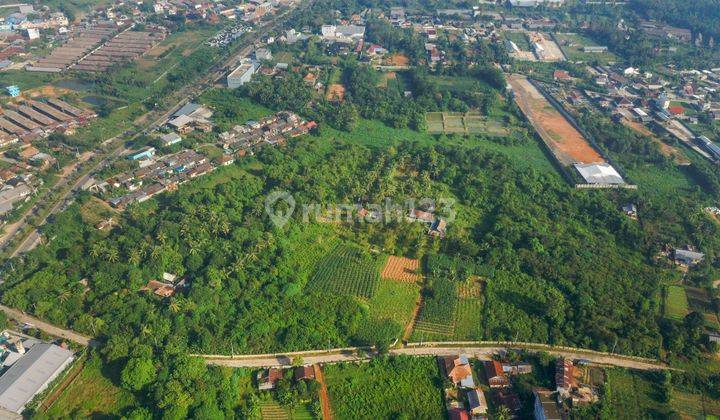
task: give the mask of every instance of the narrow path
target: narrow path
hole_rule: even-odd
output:
[[[4,305],[0,305],[0,310],[10,317],[22,323],[30,324],[39,329],[51,335],[63,338],[81,345],[86,346],[90,344],[91,340],[90,338],[69,330],[63,329],[47,323],[24,313],[16,309],[11,308]]]
[[[420,295],[416,303],[416,306],[413,312],[412,318],[405,328],[402,339],[404,342],[408,341],[410,337],[417,322],[418,317],[422,306],[423,300],[422,294]]]
[[[322,409],[322,414],[323,420],[332,420],[331,409],[329,398],[327,390],[327,387],[321,367],[319,364],[314,364],[313,367],[316,379],[321,386],[319,393],[320,400]]]

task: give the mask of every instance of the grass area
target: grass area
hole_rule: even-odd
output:
[[[687,169],[681,166],[663,167],[651,164],[634,167],[625,168],[630,179],[638,186],[639,192],[653,196],[662,195],[675,195],[684,191],[690,192],[697,184],[687,172]]]
[[[401,282],[389,280],[381,280],[374,296],[369,302],[371,317],[378,320],[387,319],[392,319],[402,326],[406,325],[411,321],[416,302],[419,296],[420,288],[419,284],[408,282]]]
[[[392,358],[373,359],[370,363],[329,365],[324,368],[332,409],[337,419],[393,419],[402,418],[425,419],[438,419],[445,418],[441,386],[442,382],[436,360],[432,357],[396,357]]]
[[[657,388],[659,381],[652,372],[641,372],[618,369],[607,369],[607,386],[610,390],[609,402],[614,418],[641,419],[654,418],[666,418],[669,408],[667,404],[660,401],[660,394]]]
[[[531,46],[529,42],[527,37],[524,32],[515,32],[507,31],[503,34],[505,38],[515,43],[521,51],[531,51]]]
[[[502,121],[497,120],[486,117],[476,112],[461,113],[447,112],[431,112],[426,114],[428,132],[432,134],[438,134],[442,133],[449,134],[455,133],[460,134],[481,134],[489,136],[508,136],[509,130]]]
[[[116,386],[109,375],[117,375],[115,371],[105,372],[111,368],[102,365],[98,359],[90,359],[81,372],[45,414],[49,418],[61,418],[72,414],[79,418],[110,418],[117,417],[126,408],[133,406],[136,402],[133,394]]]
[[[75,143],[87,144],[90,145],[99,143],[122,133],[126,130],[132,127],[133,120],[144,113],[144,107],[139,103],[132,103],[126,107],[114,110],[107,117],[94,119],[91,123],[84,127],[78,129],[76,133],[73,137]]]
[[[688,299],[684,288],[680,286],[672,285],[667,287],[665,301],[665,316],[670,319],[677,320],[683,320],[689,309]]]
[[[315,273],[308,284],[309,289],[319,291],[371,298],[376,291],[379,278],[377,263],[374,258],[361,248],[355,246],[339,245],[322,259]]]
[[[256,120],[274,113],[273,111],[258,104],[247,98],[236,95],[236,91],[227,89],[210,89],[198,98],[198,102],[208,106],[214,111],[213,120],[218,126],[223,131],[231,129],[234,125],[244,124],[249,120]]]
[[[0,87],[2,87],[2,94],[4,97],[8,97],[4,88],[11,85],[17,85],[22,91],[39,87],[49,83],[57,79],[57,75],[48,73],[30,72],[23,70],[7,70],[9,71],[0,72]]]
[[[616,56],[610,52],[591,53],[583,51],[583,47],[598,46],[598,44],[587,38],[579,34],[573,33],[556,33],[554,35],[559,45],[567,57],[571,61],[577,61],[590,62],[602,64],[606,64],[609,62],[613,62],[619,60]]]

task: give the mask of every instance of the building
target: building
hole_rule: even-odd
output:
[[[618,185],[625,184],[625,182],[621,176],[614,167],[607,163],[591,163],[589,164],[575,164],[574,166],[578,172],[580,174],[587,184],[612,185]]]
[[[573,389],[577,387],[577,381],[575,377],[575,368],[571,360],[561,357],[556,360],[556,369],[555,376],[556,390],[559,394],[559,398],[568,398],[570,395]]]
[[[445,356],[440,358],[442,366],[446,375],[454,385],[466,388],[474,388],[475,386],[474,380],[472,375],[472,371],[467,355],[460,355],[458,356]]]
[[[295,381],[306,380],[315,380],[315,372],[313,366],[309,365],[304,366],[299,366],[294,368],[293,375]]]
[[[161,138],[162,146],[164,147],[168,147],[181,142],[182,140],[181,136],[176,133],[170,133],[163,135]]]
[[[507,378],[500,362],[492,360],[484,362],[484,369],[485,373],[488,383],[491,388],[499,388],[506,387],[510,385],[508,378]]]
[[[468,409],[473,417],[486,415],[488,411],[488,405],[484,394],[482,390],[478,389],[474,389],[467,392]]]
[[[558,409],[556,401],[552,397],[552,391],[544,388],[536,388],[533,390],[534,398],[534,420],[561,420],[562,418],[560,411]]]
[[[537,7],[543,5],[550,7],[559,7],[564,4],[565,0],[509,0],[511,7]]]
[[[6,89],[7,93],[12,97],[17,97],[19,96],[21,91],[20,90],[18,86],[13,85],[6,87]]]
[[[256,377],[259,390],[270,390],[274,389],[278,381],[283,378],[283,373],[281,369],[275,368],[269,368],[269,369],[258,372],[257,377]]]
[[[678,264],[689,266],[696,265],[704,259],[704,254],[702,253],[689,250],[681,249],[676,249],[673,251],[674,261]]]
[[[133,160],[150,159],[154,156],[155,152],[156,151],[154,147],[147,147],[145,148],[130,155],[129,155],[128,159]]]
[[[583,48],[583,52],[588,53],[604,53],[608,51],[608,47],[606,46],[584,46]]]
[[[22,413],[25,407],[35,396],[43,391],[72,361],[74,357],[72,352],[50,343],[36,343],[5,372],[0,378],[0,408],[16,413]]]
[[[227,76],[227,82],[228,88],[234,89],[244,85],[244,84],[249,82],[254,74],[255,74],[259,66],[257,62],[246,62],[241,64]]]

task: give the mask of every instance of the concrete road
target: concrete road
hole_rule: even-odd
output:
[[[28,315],[18,310],[2,305],[0,305],[0,310],[6,314],[7,316],[16,320],[21,323],[30,324],[39,329],[53,336],[60,337],[84,346],[87,346],[91,344],[91,339],[75,332],[57,327],[42,321],[34,317]]]
[[[591,352],[558,350],[543,350],[556,357],[567,357],[573,359],[583,359],[594,365],[627,368],[641,370],[662,370],[669,368],[660,362],[643,361],[621,355],[595,354]],[[481,360],[491,360],[492,356],[499,353],[507,352],[510,348],[504,347],[446,346],[442,347],[409,347],[389,350],[391,355],[428,356],[437,356],[457,354],[467,354]],[[263,355],[256,357],[245,355],[234,358],[219,358],[211,356],[205,356],[207,364],[234,367],[260,367],[287,366],[292,364],[292,352],[291,354]],[[334,352],[324,353],[320,350],[311,355],[301,355],[304,364],[320,364],[361,361],[368,360],[370,356],[352,351]],[[528,351],[538,351],[529,347]]]

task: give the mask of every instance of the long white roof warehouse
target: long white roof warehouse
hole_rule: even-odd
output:
[[[44,390],[65,368],[73,359],[73,353],[56,345],[47,343],[39,343],[32,346],[28,352],[10,367],[0,378],[0,407],[12,412],[22,413],[26,404],[32,400],[36,395]]]

